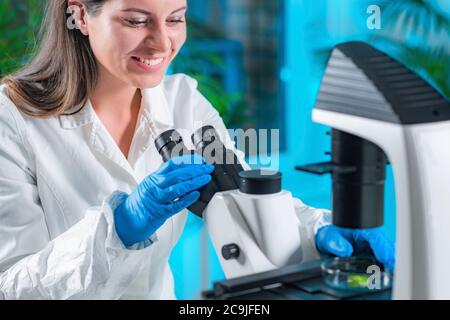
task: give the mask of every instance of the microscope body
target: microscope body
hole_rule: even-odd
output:
[[[312,113],[314,121],[368,142],[383,151],[393,168],[396,193],[396,264],[393,291],[393,299],[450,299],[450,250],[446,250],[450,240],[450,103],[438,92],[421,78],[394,59],[364,43],[354,42],[341,45],[334,50],[324,77],[316,106]],[[352,216],[343,210],[346,206],[333,208],[333,215],[344,217],[344,221],[353,221],[352,227],[366,227],[365,209],[376,214],[383,203],[375,189],[369,193],[369,197],[363,192],[364,184],[359,184],[359,191],[361,203],[357,205],[359,217]],[[347,202],[349,194],[333,194],[333,203]],[[360,150],[355,148],[354,154],[358,155]],[[373,218],[381,222],[380,217]]]

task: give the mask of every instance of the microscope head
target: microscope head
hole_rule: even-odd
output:
[[[367,44],[362,42],[349,42],[337,46],[332,52],[321,86],[315,109],[336,112],[384,122],[395,123],[403,125],[444,121],[450,119],[450,103],[434,88],[417,74],[395,59]]]

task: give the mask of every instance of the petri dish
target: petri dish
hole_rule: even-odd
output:
[[[353,257],[337,257],[328,259],[322,262],[321,266],[322,274],[325,284],[335,289],[356,291],[361,292],[370,292],[386,290],[392,287],[393,279],[393,274],[385,270],[383,266],[372,257],[351,256]]]

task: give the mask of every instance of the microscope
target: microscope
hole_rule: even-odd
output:
[[[298,167],[297,169],[317,174],[331,174],[333,182],[333,225],[349,228],[374,228],[384,224],[384,186],[387,163],[393,168],[396,191],[396,266],[392,294],[379,296],[397,299],[450,299],[450,251],[445,249],[450,242],[450,198],[446,193],[450,191],[450,103],[436,90],[419,76],[391,57],[369,45],[361,42],[349,42],[337,46],[332,52],[313,113],[313,121],[332,128],[332,160],[328,162]],[[216,283],[213,290],[205,293],[205,297],[217,299],[239,298],[246,299],[330,299],[367,298],[354,293],[336,292],[321,284],[320,257],[297,221],[296,212],[300,208],[290,192],[281,189],[281,173],[262,170],[244,171],[231,150],[225,149],[213,127],[204,127],[192,135],[195,151],[179,148],[182,153],[193,152],[204,154],[205,148],[213,146],[214,152],[206,160],[217,165],[211,183],[203,188],[201,199],[191,209],[205,220],[212,241],[227,279]],[[156,145],[165,160],[169,159],[175,145],[183,145],[176,131],[170,131],[157,138]]]
[[[391,57],[364,43],[352,42],[339,45],[333,52],[323,79],[317,103],[313,113],[313,121],[333,127],[333,160],[327,167],[333,176],[333,223],[343,227],[364,228],[382,225],[383,219],[383,187],[385,163],[388,159],[393,169],[396,192],[396,266],[393,290],[393,299],[450,299],[450,252],[444,248],[450,241],[450,199],[446,194],[450,189],[450,103],[436,90],[416,74]]]

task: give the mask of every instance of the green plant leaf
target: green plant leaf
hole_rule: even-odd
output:
[[[2,0],[0,3],[0,11],[2,14],[0,21],[0,34],[2,35],[0,41],[0,77],[10,73],[21,67],[25,57],[30,54],[30,50],[35,41],[35,36],[38,32],[39,27],[42,17],[43,1],[33,0],[23,0],[19,1],[9,0]]]
[[[446,96],[450,98],[450,65],[449,61],[450,53],[450,21],[439,12],[437,12],[426,0],[403,0],[401,1],[385,1],[383,8],[384,20],[387,21],[385,30],[379,34],[374,39],[375,42],[385,42],[392,48],[396,49],[395,57],[420,74]]]

